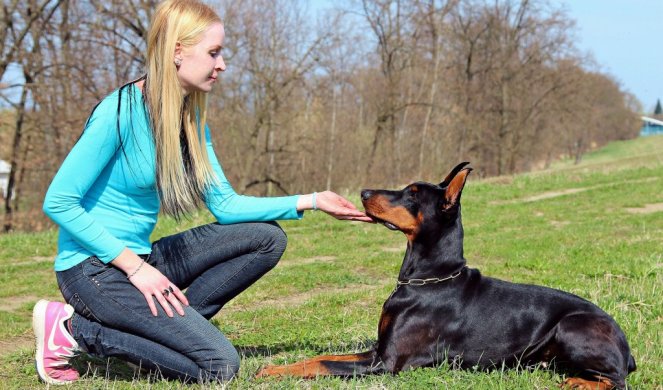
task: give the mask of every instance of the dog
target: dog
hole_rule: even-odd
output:
[[[384,373],[397,373],[406,369],[439,365],[443,361],[451,362],[455,367],[488,369],[505,366],[552,366],[570,375],[560,387],[599,390],[625,388],[625,377],[637,367],[624,334],[614,319],[594,304],[573,294],[541,286],[512,283],[484,276],[476,269],[469,268],[463,255],[463,231],[460,200],[470,169],[465,162],[456,166],[439,185],[416,181],[399,191],[377,190],[363,190],[360,196],[366,212],[374,221],[405,234],[408,244],[396,288],[384,303],[378,327],[378,340],[371,350],[359,354],[321,356],[289,365],[267,366],[258,373],[258,377],[289,375],[310,378],[321,375],[348,376]]]

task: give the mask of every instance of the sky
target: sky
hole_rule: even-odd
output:
[[[586,52],[591,52],[603,71],[610,74],[620,83],[621,87],[635,95],[642,104],[645,113],[652,112],[657,100],[663,98],[663,0],[552,0],[564,5],[570,17],[576,20],[578,42],[577,47]]]

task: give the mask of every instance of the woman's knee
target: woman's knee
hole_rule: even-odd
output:
[[[236,350],[232,347],[232,351],[227,350],[219,351],[219,357],[210,359],[201,367],[204,372],[204,380],[209,381],[226,381],[230,380],[236,376],[240,367],[240,357]]]
[[[268,222],[261,225],[261,231],[263,247],[263,251],[267,252],[271,252],[277,255],[277,261],[281,256],[284,253],[287,246],[287,235],[277,222]]]

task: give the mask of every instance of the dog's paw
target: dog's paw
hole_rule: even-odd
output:
[[[561,389],[593,390],[609,390],[614,388],[611,382],[607,379],[603,379],[596,381],[592,381],[580,378],[567,378],[560,386]]]

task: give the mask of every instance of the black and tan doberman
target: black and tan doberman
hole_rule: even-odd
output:
[[[322,356],[289,365],[265,367],[257,376],[290,375],[310,378],[320,375],[350,376],[400,371],[416,367],[435,366],[446,360],[461,368],[478,367],[485,369],[506,366],[551,365],[568,375],[562,387],[594,390],[599,389],[625,388],[625,377],[636,368],[625,335],[613,318],[591,302],[566,292],[540,286],[512,283],[484,276],[478,270],[467,267],[463,252],[463,231],[460,202],[462,191],[471,168],[462,162],[438,185],[421,182],[414,183],[399,191],[365,190],[360,194],[367,214],[390,229],[402,231],[407,236],[408,244],[396,288],[384,304],[378,328],[378,339],[372,350],[358,354]]]

